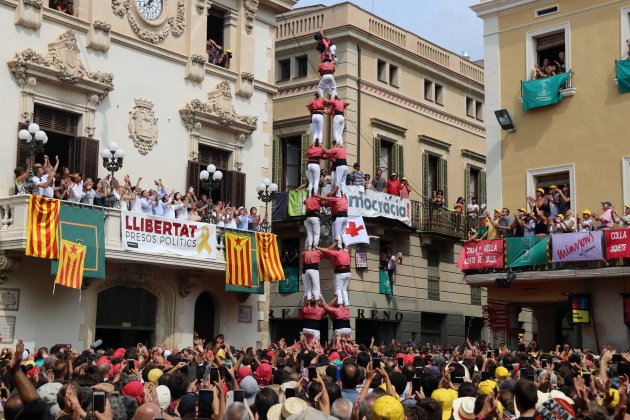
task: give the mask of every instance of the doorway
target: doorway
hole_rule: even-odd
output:
[[[155,344],[155,338],[157,307],[157,297],[144,289],[121,286],[117,286],[108,289],[98,294],[97,302],[96,333],[95,339],[102,339],[104,348],[133,347],[138,343],[142,343],[149,347]]]
[[[215,310],[214,301],[210,294],[206,291],[200,294],[196,300],[195,304],[194,321],[194,330],[197,336],[205,341],[212,341],[215,336],[214,332]]]

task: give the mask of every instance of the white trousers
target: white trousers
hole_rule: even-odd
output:
[[[307,269],[302,277],[305,291],[304,296],[309,300],[315,300],[319,299],[321,293],[320,286],[320,280],[319,271],[315,269]]]
[[[302,333],[302,334],[308,338],[316,339],[320,339],[320,331],[318,330],[311,329],[307,328],[303,328]]]
[[[351,273],[335,273],[335,275],[333,283],[333,287],[337,296],[338,303],[349,307],[348,293],[347,291],[351,277]]]
[[[342,235],[345,230],[347,222],[347,217],[337,217],[334,221],[332,226],[333,234],[333,240],[337,240],[337,241],[339,245],[340,246],[342,242]]]
[[[319,245],[320,233],[320,217],[309,217],[304,221],[304,225],[306,229],[307,233],[305,244],[305,249],[309,249],[314,246]]]
[[[353,331],[349,328],[342,328],[334,330],[335,334],[335,335],[339,335],[343,338],[351,338],[352,332]]]
[[[343,144],[343,135],[345,124],[345,120],[344,115],[334,115],[333,120],[333,140],[339,144]]]
[[[310,196],[317,193],[319,183],[320,173],[321,169],[319,164],[315,163],[309,163],[307,166],[307,173],[306,173],[308,181],[308,195]]]
[[[317,90],[319,96],[323,98],[323,93],[328,91],[331,99],[337,96],[336,83],[333,74],[326,74],[321,77],[318,83]]]
[[[323,144],[323,140],[324,120],[323,114],[313,114],[311,117],[311,123],[310,128],[312,135],[312,141],[314,145],[316,139],[318,139],[321,145]]]
[[[335,183],[339,186],[339,190],[337,191],[336,196],[339,197],[343,194],[345,194],[345,190],[348,171],[347,165],[341,165],[336,167],[335,176],[336,180]]]

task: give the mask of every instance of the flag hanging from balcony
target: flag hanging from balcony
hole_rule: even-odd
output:
[[[464,243],[456,266],[462,270],[496,268],[504,268],[504,239],[494,240],[468,241]]]
[[[391,298],[393,294],[392,286],[389,279],[389,275],[387,270],[379,270],[379,293],[387,296]]]
[[[616,63],[616,74],[618,89],[618,93],[625,93],[630,92],[630,60],[617,60]]]
[[[370,242],[366,227],[362,216],[353,216],[348,218],[345,230],[342,234],[342,239],[343,243],[347,246],[354,244],[369,244]]]
[[[256,232],[256,248],[259,276],[260,281],[276,281],[285,280],[285,276],[282,265],[280,261],[276,235],[270,233]]]
[[[252,272],[251,249],[251,237],[229,233],[225,233],[226,261],[226,283],[229,284],[248,287],[252,285]]]
[[[523,110],[527,110],[535,108],[554,104],[562,100],[562,96],[560,90],[561,87],[566,84],[571,72],[567,72],[558,75],[522,82]]]
[[[58,235],[57,229],[60,205],[59,200],[52,199],[34,195],[29,196],[29,207],[26,246],[25,254],[28,256],[51,259],[57,259],[59,254]]]
[[[531,236],[527,237],[505,238],[506,245],[507,267],[518,267],[547,264],[548,258],[548,236]]]
[[[306,189],[302,190],[294,190],[289,192],[288,209],[288,216],[302,216],[306,214],[305,206],[304,201],[307,197],[308,193]]]
[[[299,267],[293,266],[284,266],[283,268],[286,279],[278,282],[278,293],[294,293],[299,291]]]
[[[60,258],[59,269],[56,276],[55,284],[77,289],[81,289],[82,285],[84,265],[85,262],[86,246],[62,239],[61,253]]]

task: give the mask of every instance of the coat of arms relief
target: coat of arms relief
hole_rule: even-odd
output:
[[[154,104],[150,101],[146,99],[136,98],[134,107],[130,113],[128,126],[131,140],[133,141],[134,145],[142,155],[146,155],[153,147],[157,143],[158,133],[158,129],[157,125],[158,119],[156,118],[153,110]]]

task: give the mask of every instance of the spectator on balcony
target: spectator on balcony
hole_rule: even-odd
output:
[[[488,214],[485,219],[488,232],[487,239],[492,240],[501,238],[501,232],[499,229],[500,226],[499,223],[501,216],[501,210],[495,209],[492,218]]]
[[[549,234],[549,217],[547,212],[543,210],[536,209],[536,213],[535,226],[534,230],[535,236],[543,236]]]
[[[320,183],[321,187],[320,190],[322,196],[328,195],[332,190],[332,177],[329,175],[325,175]]]
[[[251,207],[250,210],[248,218],[248,230],[253,231],[260,231],[260,228],[264,222],[265,221],[266,221],[268,217],[265,213],[265,216],[261,218],[257,213],[257,207]]]
[[[30,172],[30,158],[27,156],[25,164],[26,169],[23,167],[19,166],[14,169],[15,181],[14,179],[15,187],[15,195],[24,195],[28,194],[25,188],[25,181],[29,178]]]
[[[552,222],[550,228],[550,234],[554,234],[565,233],[566,231],[566,227],[564,224],[564,217],[561,213],[552,218]]]
[[[593,222],[591,218],[592,212],[587,209],[582,211],[582,218],[577,218],[578,224],[578,231],[581,232],[595,231]]]
[[[602,209],[603,213],[599,216],[593,212],[592,216],[598,223],[598,230],[607,230],[612,228],[614,223],[613,221],[613,217],[612,213],[613,209],[612,203],[608,201],[604,201],[600,203],[602,204]]]
[[[50,198],[54,198],[54,172],[49,168],[44,169],[42,165],[35,168],[35,173],[33,177],[33,182],[37,188],[36,193],[34,190],[34,194]]]
[[[79,203],[85,195],[84,191],[83,184],[82,174],[78,173],[70,175],[71,184],[70,184],[68,200],[75,203]]]
[[[229,69],[230,68],[230,64],[233,54],[231,49],[224,49],[226,50],[222,52],[217,60],[216,65],[224,68]]]
[[[479,218],[479,226],[476,228],[478,229],[472,228],[469,236],[469,240],[476,240],[474,241],[486,240],[488,235],[488,229],[485,218]]]
[[[558,59],[554,61],[556,70],[558,74],[567,72],[566,71],[565,52],[561,50],[558,54]]]
[[[49,4],[49,8],[50,7],[56,10],[70,15],[74,15],[74,0],[50,0]]]
[[[527,213],[526,216],[525,222],[523,226],[524,229],[523,236],[527,237],[534,236],[535,236],[536,220],[536,216],[532,213]]]
[[[54,184],[58,186],[62,184],[62,180],[66,180],[66,185],[69,185],[70,181],[70,172],[68,168],[64,166],[62,166],[59,170],[59,171],[55,177],[55,179]]]
[[[454,212],[460,215],[463,214],[464,208],[465,203],[463,197],[459,196],[461,197],[458,197],[455,203],[453,208]]]
[[[364,178],[365,174],[360,170],[360,165],[357,161],[353,166],[353,172],[347,175],[347,185],[359,186],[363,186],[364,184]]]
[[[432,191],[432,194],[430,199],[431,207],[437,207],[437,191]]]
[[[403,260],[403,255],[401,251],[399,251],[394,254],[388,257],[387,270],[390,283],[392,287],[394,284],[394,275],[396,271],[397,264],[402,264]]]
[[[96,192],[93,187],[94,187],[94,183],[91,178],[86,178],[83,183],[84,191],[84,195],[81,200],[81,203],[86,204],[93,205]]]
[[[444,197],[444,194],[442,190],[438,190],[437,193],[435,202],[435,206],[439,208],[443,207],[446,205]]]
[[[554,199],[556,202],[557,209],[559,214],[564,214],[566,217],[566,213],[571,207],[571,203],[570,190],[568,184],[562,184],[558,190]]]
[[[397,173],[393,172],[392,172],[389,179],[387,180],[386,185],[386,192],[391,195],[398,196],[401,186]]]
[[[199,207],[198,209],[199,202],[195,203],[194,202],[188,210],[187,220],[194,222],[199,222],[203,219],[202,218],[199,213]]]
[[[151,194],[151,190],[143,190],[141,194],[141,198],[140,202],[142,213],[146,214],[151,215],[153,214],[153,210],[158,204],[158,197],[156,193]]]
[[[363,178],[363,186],[366,190],[367,189],[371,187],[371,175],[366,173]]]
[[[206,43],[206,49],[208,56],[208,62],[211,64],[216,64],[216,63],[221,55],[222,51],[222,47],[215,42],[214,40],[210,39],[208,39]]]
[[[240,206],[242,207],[239,207],[236,214],[237,214],[236,218],[237,228],[241,230],[247,230],[249,226],[249,224],[247,210],[244,206]]]
[[[535,198],[528,196],[526,197],[530,210],[536,214],[538,210],[545,211],[548,215],[550,211],[548,200],[543,188],[539,187],[536,191],[536,195]]]
[[[500,232],[502,237],[505,238],[513,237],[513,225],[514,221],[510,215],[510,210],[506,208],[502,208],[498,222],[498,228]]]
[[[96,185],[97,185],[96,189],[96,193],[94,201],[95,205],[104,206],[107,198],[109,194],[109,185],[106,179],[97,179]]]
[[[407,199],[410,197],[410,193],[412,190],[411,186],[410,186],[406,177],[402,177],[401,181],[401,185],[399,195],[402,198]]]
[[[524,234],[525,230],[525,226],[527,223],[527,218],[526,211],[523,207],[517,210],[517,214],[512,225],[513,233],[513,237],[521,237],[525,236]]]
[[[568,209],[564,214],[564,222],[565,232],[572,233],[572,232],[576,232],[577,226],[577,221],[572,210]]]
[[[558,205],[560,201],[559,188],[553,183],[549,188],[549,192],[546,198],[547,202],[549,206],[549,215],[551,219],[555,218],[559,213]]]
[[[624,208],[624,214],[623,216],[619,216],[616,211],[616,210],[613,209],[612,213],[614,218],[614,222],[618,224],[620,228],[630,228],[630,205],[625,205]]]
[[[63,200],[69,200],[72,182],[69,178],[60,178],[59,183],[54,188],[54,194],[56,199]]]
[[[373,190],[381,192],[385,191],[386,185],[386,181],[382,176],[382,170],[377,168],[374,179],[372,179],[371,184],[370,184]]]
[[[228,202],[228,207],[226,207],[224,217],[225,228],[232,229],[238,229],[238,227],[235,214],[235,209],[229,205],[231,204],[229,203]]]
[[[478,218],[480,208],[477,202],[477,198],[478,197],[475,196],[471,197],[471,201],[467,206],[467,212],[469,219],[474,220]]]

